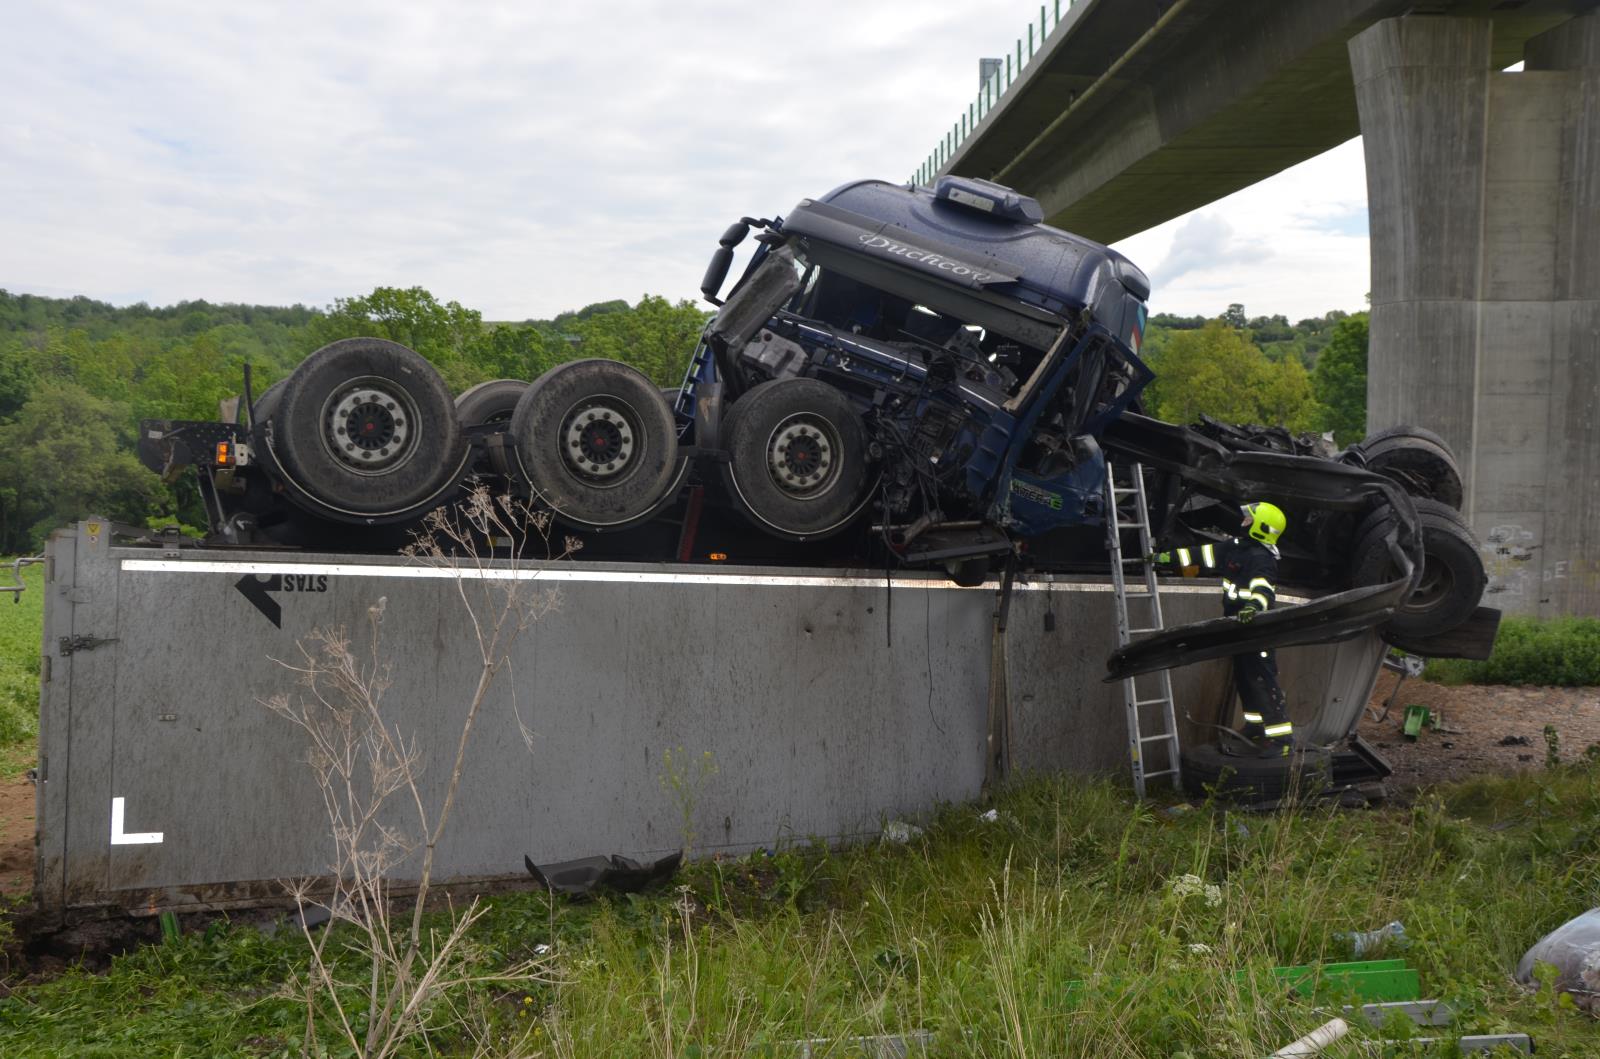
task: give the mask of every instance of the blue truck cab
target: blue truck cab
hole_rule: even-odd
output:
[[[1097,433],[1132,406],[1152,375],[1137,355],[1146,319],[1149,280],[1132,262],[1112,249],[1044,225],[1038,202],[988,181],[946,176],[931,188],[859,180],[798,204],[785,219],[737,224],[724,238],[703,289],[713,300],[743,228],[759,228],[760,247],[703,337],[674,410],[684,431],[695,430],[712,389],[731,411],[754,387],[786,379],[817,378],[846,395],[864,422],[876,471],[876,500],[885,523],[927,530],[946,523],[973,523],[1027,537],[1100,517],[1105,472]],[[834,519],[789,523],[764,511],[753,512],[768,529],[797,539],[835,531],[850,521],[850,506],[839,503]]]

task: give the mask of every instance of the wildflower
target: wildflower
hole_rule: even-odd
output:
[[[1183,900],[1193,896],[1202,896],[1208,907],[1218,907],[1221,903],[1221,891],[1219,885],[1206,883],[1198,876],[1192,873],[1183,875],[1171,881],[1171,891],[1174,897]]]

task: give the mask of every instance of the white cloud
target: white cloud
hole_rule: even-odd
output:
[[[1230,196],[1118,243],[1117,247],[1152,275],[1151,311],[1215,316],[1237,301],[1252,315],[1282,313],[1292,321],[1338,309],[1353,311],[1364,308],[1371,276],[1366,221],[1365,169],[1361,142],[1358,138]]]
[[[190,1],[145,6],[64,2],[23,7],[7,20],[14,47],[0,71],[0,195],[9,207],[0,229],[0,288],[163,304],[186,298],[318,305],[383,284],[421,285],[503,320],[548,315],[597,300],[653,293],[692,298],[718,233],[741,213],[771,215],[857,176],[906,177],[975,93],[979,55],[1005,53],[1033,9],[940,2],[817,0],[806,6],[616,0],[602,6],[464,3],[220,5]],[[1238,255],[1225,267],[1195,257],[1155,299],[1155,308],[1217,312],[1231,300],[1276,312],[1298,303],[1293,274],[1319,253],[1329,257],[1310,271],[1310,301],[1354,308],[1326,279],[1352,260],[1343,235],[1322,251],[1316,210],[1279,201],[1283,226],[1239,214],[1228,199],[1203,212],[1228,227]],[[1130,254],[1159,276],[1176,228],[1165,226],[1127,241]],[[1251,246],[1271,249],[1270,268],[1249,259]]]

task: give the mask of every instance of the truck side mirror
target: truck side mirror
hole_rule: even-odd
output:
[[[725,279],[734,255],[731,247],[725,245],[719,247],[714,253],[704,275],[700,289],[705,298],[713,304],[720,306],[722,302],[717,296]]]
[[[719,248],[715,251],[702,280],[701,291],[708,301],[716,305],[721,305],[718,294],[725,279],[733,258],[733,248],[740,244],[748,236],[751,225],[747,219],[736,222],[728,227],[719,240]]]

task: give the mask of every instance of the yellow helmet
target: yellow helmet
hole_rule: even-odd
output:
[[[1265,544],[1274,545],[1287,526],[1287,520],[1282,510],[1272,503],[1260,501],[1254,501],[1243,504],[1242,509],[1249,536]]]

